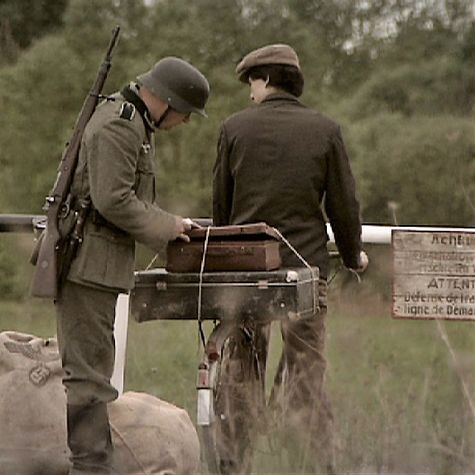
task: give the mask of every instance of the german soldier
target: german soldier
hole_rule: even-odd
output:
[[[168,241],[178,238],[188,240],[186,233],[191,227],[190,221],[162,210],[156,202],[154,151],[154,131],[167,130],[189,121],[191,113],[206,115],[204,109],[209,93],[209,85],[205,77],[189,63],[174,57],[168,57],[161,60],[147,72],[99,105],[86,127],[81,144],[79,159],[71,189],[71,213],[61,221],[63,232],[67,233],[77,211],[87,203],[88,211],[81,245],[66,275],[56,303],[58,340],[64,371],[64,383],[67,394],[67,433],[72,465],[70,474],[99,473],[103,474],[116,473],[112,468],[112,447],[107,408],[107,404],[119,395],[110,382],[114,364],[114,339],[113,334],[116,300],[120,292],[128,292],[134,285],[134,264],[135,240],[157,251]]]
[[[250,86],[251,98],[255,105],[235,114],[226,120],[220,130],[214,174],[213,218],[216,225],[239,224],[264,221],[278,229],[309,265],[320,267],[319,312],[311,318],[282,324],[284,346],[271,397],[271,405],[284,435],[285,444],[299,465],[291,468],[308,470],[312,473],[333,472],[333,415],[324,387],[326,361],[324,355],[326,300],[326,281],[329,259],[326,245],[328,238],[321,205],[325,197],[325,209],[333,229],[337,246],[347,268],[363,271],[367,264],[367,256],[362,250],[359,205],[355,195],[355,184],[339,126],[328,118],[304,106],[298,99],[303,90],[304,79],[297,54],[290,46],[280,44],[266,46],[251,52],[237,65],[236,72],[240,80]],[[264,417],[264,386],[255,368],[265,368],[269,341],[269,326],[255,325],[239,333],[229,346],[229,352],[223,362],[224,373],[223,386],[228,395],[221,399],[225,402],[220,451],[222,473],[250,473],[258,420]],[[283,264],[287,267],[302,267],[301,260],[286,246],[281,246]],[[249,360],[249,345],[256,349],[259,362]]]

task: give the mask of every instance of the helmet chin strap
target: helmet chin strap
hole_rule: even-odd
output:
[[[161,125],[171,110],[171,109],[169,105],[168,104],[166,109],[157,121],[153,121],[153,124],[156,129],[159,129]]]

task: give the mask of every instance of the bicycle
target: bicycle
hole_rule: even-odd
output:
[[[262,324],[278,320],[305,318],[315,312],[315,303],[318,298],[318,273],[316,268],[312,268],[313,276],[308,268],[284,269],[266,272],[232,272],[233,282],[225,283],[226,273],[206,273],[200,277],[198,274],[173,274],[159,268],[136,273],[136,286],[132,293],[132,313],[138,322],[159,319],[186,319],[197,320],[200,324],[205,321],[213,321],[215,325],[208,338],[202,337],[204,351],[198,370],[198,403],[197,420],[203,448],[203,455],[210,473],[219,473],[219,462],[216,457],[216,445],[220,438],[220,419],[216,404],[220,397],[221,366],[223,353],[226,349],[232,333],[247,327],[243,324],[251,319]],[[249,364],[255,364],[255,354],[252,349],[249,355]],[[201,311],[198,311],[199,287],[202,292]],[[228,306],[230,298],[242,303]],[[261,378],[262,374],[257,367],[257,377]]]
[[[297,269],[281,269],[277,271],[246,273],[246,277],[252,274],[254,278],[254,287],[244,281],[239,272],[233,272],[232,292],[224,288],[223,279],[226,273],[204,273],[204,261],[199,274],[174,274],[158,269],[138,273],[132,299],[137,321],[142,321],[154,319],[198,319],[203,347],[203,356],[198,366],[197,385],[197,423],[202,445],[202,455],[210,474],[221,474],[225,460],[219,455],[229,404],[223,386],[223,376],[226,372],[222,367],[224,357],[230,350],[231,337],[240,337],[248,343],[244,364],[257,385],[263,384],[266,369],[260,364],[253,335],[248,334],[248,323],[252,321],[256,327],[275,321],[295,320],[315,315],[318,310],[318,269],[310,267],[302,258],[303,266]],[[289,298],[285,296],[282,285],[285,281],[287,289],[299,285],[307,291],[298,296],[306,302],[298,302],[297,297]],[[215,325],[206,341],[200,324],[205,320],[213,320]],[[239,301],[240,305],[220,309],[218,302],[226,302],[231,300]],[[149,286],[156,292],[145,298],[141,288]],[[221,286],[219,295],[211,295],[213,286]],[[160,311],[156,304],[160,300],[162,306]],[[207,255],[205,242],[203,256]],[[334,259],[340,254],[332,253]],[[265,306],[258,303],[265,302]]]
[[[251,315],[239,315],[235,320],[219,322],[211,332],[205,345],[202,359],[198,367],[197,386],[198,393],[197,422],[202,442],[203,456],[210,474],[222,474],[224,460],[220,456],[221,451],[219,446],[222,438],[222,424],[229,417],[230,395],[226,391],[222,379],[227,370],[222,368],[222,364],[230,359],[229,351],[231,338],[239,338],[239,332],[242,339],[247,340],[247,351],[242,362],[250,378],[254,378],[254,384],[262,385],[261,395],[265,397],[263,389],[266,368],[260,362],[254,334],[249,334],[247,324]],[[255,328],[276,321],[284,321],[289,317],[281,313],[274,313],[265,315],[259,314],[253,322]],[[338,251],[330,251],[330,258],[334,261],[338,261],[337,269],[329,280],[329,284],[343,267]],[[269,402],[263,401],[256,401],[258,406],[257,412],[266,408],[268,404],[272,404],[274,394],[271,394]],[[277,376],[281,375],[286,371],[280,366],[277,370]],[[314,267],[314,272],[318,274],[318,269]],[[251,401],[255,398],[255,394],[251,396]],[[306,318],[304,314],[299,318]],[[319,311],[317,306],[314,311]]]

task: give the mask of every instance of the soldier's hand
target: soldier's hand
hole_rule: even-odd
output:
[[[202,226],[191,219],[189,218],[183,218],[183,222],[185,223],[185,226],[189,227],[188,231],[192,229],[197,229],[202,228]]]
[[[190,242],[190,238],[187,233],[194,228],[200,228],[200,226],[189,218],[184,218],[177,216],[176,222],[177,230],[177,239],[180,239],[186,242]]]

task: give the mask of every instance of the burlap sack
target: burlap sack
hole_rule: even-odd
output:
[[[124,473],[137,475],[148,474],[173,475],[183,474],[194,475],[199,474],[200,452],[198,437],[191,421],[186,411],[150,395],[144,393],[126,392],[116,401],[109,405],[109,410],[113,439],[115,447],[115,466],[121,469]],[[128,467],[125,473],[123,467]]]
[[[0,336],[0,475],[16,475],[65,474],[68,466],[68,452],[65,440],[65,394],[61,384],[61,364],[55,340],[45,340],[29,335],[13,332],[2,332]]]
[[[66,443],[65,414],[66,398],[61,382],[61,366],[56,341],[52,339],[46,340],[30,335],[13,332],[1,332],[0,337],[0,475],[65,475],[68,471],[68,451]],[[138,475],[149,474],[175,475],[199,473],[199,444],[196,432],[186,411],[149,395],[142,393],[128,392],[109,406],[112,434],[115,447],[115,465],[122,474]]]

